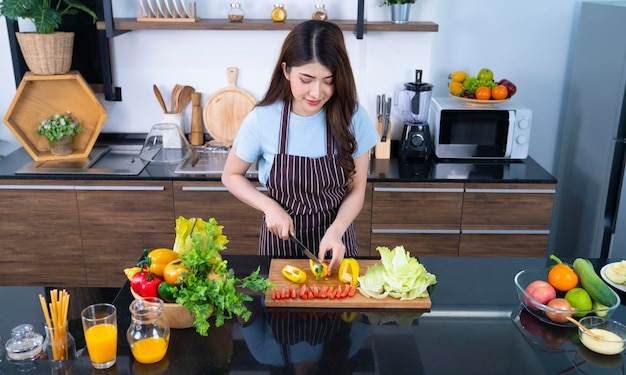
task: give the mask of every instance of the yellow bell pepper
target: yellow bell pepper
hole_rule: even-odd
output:
[[[163,248],[158,248],[153,250],[148,253],[148,257],[150,260],[149,267],[149,271],[153,274],[159,277],[163,277],[163,272],[166,265],[172,261],[179,258],[179,254],[171,249]]]
[[[305,282],[306,280],[306,273],[301,269],[297,267],[290,265],[285,265],[282,269],[281,271],[284,277],[291,281],[295,283],[299,283],[300,284]]]
[[[345,283],[356,286],[358,283],[358,278],[360,274],[360,267],[357,260],[353,258],[344,258],[341,264],[338,272],[338,276],[339,280]]]
[[[310,270],[316,278],[316,280],[319,280],[324,277],[328,275],[328,265],[326,262],[322,262],[321,266],[319,263],[312,261],[314,260],[309,259]]]

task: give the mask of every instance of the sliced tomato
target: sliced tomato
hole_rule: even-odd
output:
[[[289,298],[289,292],[287,288],[283,286],[281,290],[281,299],[288,298]]]
[[[345,298],[347,297],[350,290],[350,284],[344,284],[344,288],[341,292],[341,298]]]
[[[314,283],[311,288],[311,289],[313,293],[314,298],[318,298],[319,296],[319,289],[317,285],[317,284]]]
[[[303,284],[299,291],[299,297],[302,299],[307,299],[307,286]]]
[[[295,299],[297,298],[297,294],[294,286],[292,285],[290,285],[289,288],[289,295],[291,299]]]
[[[349,298],[350,297],[354,297],[356,293],[356,286],[352,285],[350,285],[350,289],[348,293]]]
[[[327,285],[323,285],[319,292],[319,298],[324,298],[324,299],[328,298],[328,287]]]
[[[335,290],[333,286],[330,286],[328,290],[328,298],[332,300],[335,299]]]

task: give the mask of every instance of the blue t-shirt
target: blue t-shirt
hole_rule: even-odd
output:
[[[278,152],[283,102],[279,102],[266,106],[257,106],[245,117],[234,143],[237,150],[237,156],[243,160],[252,163],[258,159],[259,180],[262,184],[266,182],[273,163],[274,157]],[[326,144],[325,111],[323,110],[314,115],[305,117],[290,112],[289,125],[287,139],[287,154],[317,158],[326,155]],[[353,116],[350,128],[356,139],[357,147],[353,155],[355,158],[365,153],[375,146],[380,137],[363,106],[359,105]]]

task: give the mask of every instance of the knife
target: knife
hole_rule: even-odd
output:
[[[299,249],[303,251],[303,252],[308,258],[312,260],[318,264],[322,265],[321,261],[309,250],[308,249],[304,244],[293,236],[293,235],[289,234],[290,240],[296,244]]]
[[[382,107],[382,100],[380,95],[377,95],[377,105],[376,109],[377,113],[377,120],[378,122],[382,122],[382,116],[383,112]]]
[[[389,121],[391,105],[391,98],[388,98],[386,102],[383,102],[383,106],[384,110],[383,115],[383,128],[382,133],[381,142],[386,142],[386,138],[388,130]]]

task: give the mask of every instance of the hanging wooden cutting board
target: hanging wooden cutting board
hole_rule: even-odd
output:
[[[238,68],[234,67],[227,67],[228,86],[214,93],[208,100],[204,108],[203,115],[204,125],[207,131],[212,138],[225,144],[231,146],[245,117],[253,108],[257,104],[253,96],[244,90],[240,89],[236,84],[238,73]]]
[[[317,298],[311,299],[290,298],[277,300],[272,299],[270,290],[265,300],[265,306],[269,308],[275,307],[286,308],[308,308],[341,309],[370,310],[387,309],[421,311],[426,312],[430,311],[432,303],[429,297],[421,298],[417,298],[413,300],[402,300],[390,297],[379,299],[370,298],[366,297],[357,291],[354,297],[349,297],[334,300]],[[309,268],[309,263],[308,259],[271,259],[270,268],[268,278],[277,288],[289,287],[291,285],[297,288],[301,287],[301,284],[295,284],[288,280],[283,276],[281,271],[284,266],[288,264],[298,267],[307,272],[307,276],[306,285],[316,284],[320,287],[326,285],[335,287],[342,284],[335,275],[329,277],[316,280]],[[380,260],[360,259],[359,264],[361,269],[361,273],[365,273],[367,268],[375,264],[381,264]]]

